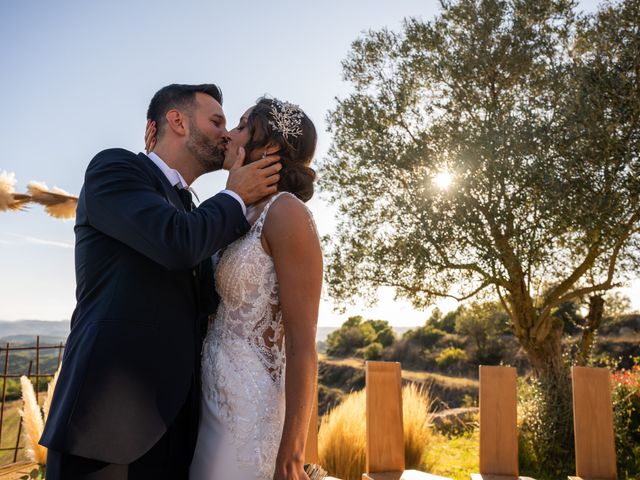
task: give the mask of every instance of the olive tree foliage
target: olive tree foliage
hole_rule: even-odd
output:
[[[372,296],[379,286],[390,286],[420,309],[442,296],[463,300],[482,295],[498,297],[509,315],[513,330],[529,357],[535,373],[548,379],[566,375],[561,344],[563,324],[553,311],[571,299],[604,292],[623,282],[638,265],[640,209],[640,93],[639,89],[640,49],[640,0],[604,4],[596,15],[577,14],[575,2],[564,0],[461,0],[441,2],[441,12],[434,20],[406,19],[401,31],[371,30],[355,41],[343,66],[344,79],[352,84],[352,93],[340,99],[328,117],[333,143],[321,170],[324,193],[338,208],[339,224],[330,248],[327,278],[332,296],[343,301],[358,295]],[[453,184],[443,189],[433,181],[441,172],[450,172]]]

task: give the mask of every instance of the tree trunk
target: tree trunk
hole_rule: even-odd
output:
[[[581,338],[578,345],[578,350],[576,360],[576,364],[580,366],[586,366],[589,362],[595,341],[597,331],[601,326],[603,318],[605,300],[599,295],[590,296],[590,303],[589,312],[586,319],[586,323],[583,329]]]
[[[564,357],[562,342],[563,332],[563,321],[552,317],[552,325],[546,337],[538,341],[530,332],[528,338],[518,338],[526,352],[533,371],[533,385],[537,393],[527,401],[533,402],[536,413],[533,418],[523,419],[530,424],[524,427],[533,432],[535,440],[533,446],[537,460],[547,471],[552,472],[557,478],[566,477],[574,467],[572,404],[570,375],[569,366]],[[536,318],[532,323],[534,327],[540,320]]]
[[[560,320],[553,318],[552,320],[553,324],[547,337],[541,341],[530,338],[520,340],[528,356],[534,375],[542,381],[551,382],[564,381],[569,378],[569,371],[563,356],[562,338],[563,332],[563,326]]]

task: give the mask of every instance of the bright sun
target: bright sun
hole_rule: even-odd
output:
[[[434,184],[440,189],[445,190],[449,188],[453,182],[453,175],[446,171],[442,171],[436,175],[433,179]]]

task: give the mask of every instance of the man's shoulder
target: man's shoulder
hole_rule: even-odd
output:
[[[111,148],[100,151],[93,157],[92,162],[96,161],[100,162],[124,160],[130,160],[138,158],[138,154],[122,148]]]
[[[142,154],[138,154],[122,148],[109,148],[101,151],[93,157],[89,165],[89,168],[104,168],[110,166],[119,166],[117,165],[130,166],[136,168],[144,168],[145,164]]]

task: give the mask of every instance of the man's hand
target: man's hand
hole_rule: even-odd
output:
[[[248,165],[244,165],[245,155],[245,151],[243,147],[239,147],[236,152],[227,152],[235,154],[236,158],[234,163],[229,172],[226,188],[234,192],[244,201],[245,205],[250,205],[269,195],[273,194],[277,192],[277,184],[280,178],[279,172],[283,166],[279,163],[280,157],[276,155],[267,156]]]
[[[147,123],[145,133],[145,146],[146,154],[153,150],[156,144],[156,136],[157,130],[155,122],[151,120],[147,120]]]

